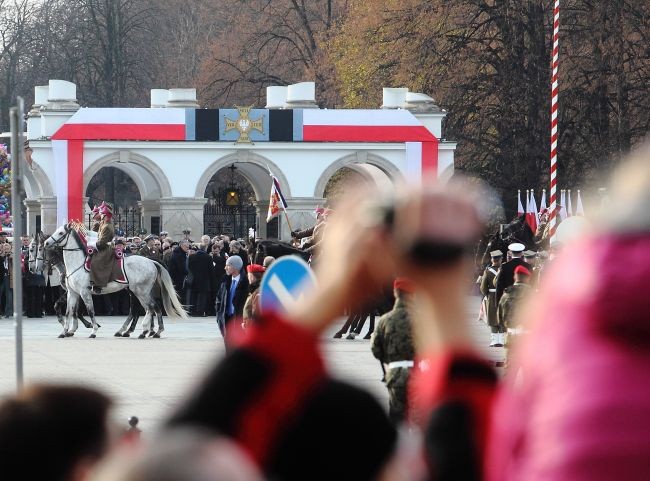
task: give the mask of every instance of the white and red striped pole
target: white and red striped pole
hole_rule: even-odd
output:
[[[560,15],[560,0],[555,0],[553,14],[553,36],[552,59],[552,87],[551,110],[551,155],[550,178],[550,219],[549,217],[551,241],[555,239],[557,208],[557,155],[558,133],[558,103],[559,85],[558,78],[559,56],[559,37]]]

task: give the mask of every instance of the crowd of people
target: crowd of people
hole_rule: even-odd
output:
[[[339,206],[347,215],[331,222],[323,239],[316,271],[318,287],[285,314],[255,313],[243,336],[232,337],[225,357],[170,412],[161,431],[137,445],[131,437],[121,438],[109,422],[110,399],[88,388],[57,386],[32,387],[0,403],[0,471],[7,479],[67,481],[300,481],[421,481],[465,480],[470,481],[646,481],[650,476],[650,393],[643,382],[650,374],[649,298],[643,294],[650,269],[650,150],[620,170],[610,191],[612,202],[594,232],[564,249],[544,270],[539,285],[516,310],[516,320],[501,319],[502,302],[516,284],[529,284],[535,270],[512,260],[497,268],[499,253],[493,254],[494,293],[500,296],[495,317],[500,330],[525,326],[526,335],[516,340],[511,369],[502,380],[476,348],[467,321],[467,287],[472,281],[473,262],[469,255],[486,222],[470,190],[453,182],[444,187],[426,184],[403,192],[390,211],[377,216],[376,194],[357,192]],[[372,343],[373,353],[389,368],[385,376],[391,392],[390,418],[377,400],[361,388],[335,379],[329,372],[321,352],[321,339],[347,308],[360,311],[392,280],[396,299],[393,310],[380,318]],[[230,281],[225,284],[223,315],[226,328],[238,319],[234,304],[237,289],[244,283],[243,259],[231,251],[225,263]],[[189,266],[189,242],[178,244]],[[509,246],[513,260],[524,254],[518,246]],[[257,282],[263,266],[247,269]],[[503,275],[512,270],[512,286]]]

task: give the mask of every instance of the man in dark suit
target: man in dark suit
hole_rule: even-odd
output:
[[[240,328],[237,322],[232,322],[234,318],[241,317],[248,293],[248,280],[246,275],[242,275],[243,263],[242,258],[236,255],[232,255],[227,259],[225,270],[227,275],[223,278],[216,301],[217,320],[227,348],[228,348],[228,343],[226,339],[230,334],[227,330]]]
[[[206,245],[201,244],[195,254],[190,256],[188,264],[189,271],[192,275],[193,281],[191,288],[193,292],[193,297],[195,300],[195,309],[192,315],[206,317],[208,309],[208,299],[211,289],[213,281],[213,265],[211,257],[206,252]]]
[[[497,306],[506,288],[512,286],[514,283],[514,271],[516,267],[522,265],[532,272],[533,267],[525,261],[522,257],[525,249],[525,245],[520,243],[511,243],[508,247],[511,256],[511,260],[503,264],[496,279],[496,304]]]

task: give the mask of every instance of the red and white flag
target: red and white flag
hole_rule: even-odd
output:
[[[542,196],[540,202],[539,210],[541,213],[544,209],[548,209],[547,208],[546,189],[543,189],[542,194]]]
[[[533,233],[535,233],[537,228],[536,215],[532,208],[531,202],[531,198],[532,194],[528,189],[526,192],[526,207],[525,218],[526,222],[529,226]]]
[[[567,217],[569,217],[573,216],[573,212],[571,196],[571,190],[568,190],[567,193]]]
[[[521,192],[522,191],[518,190],[517,209],[517,217],[521,217],[520,216],[525,214],[525,213],[521,200]]]
[[[267,216],[267,223],[271,221],[274,218],[280,215],[283,211],[286,212],[287,204],[285,199],[281,191],[280,184],[277,178],[272,175],[272,186],[270,195],[269,208]]]
[[[566,202],[566,192],[563,188],[563,190],[561,190],[560,209],[558,215],[559,213],[560,220],[565,220],[568,216]]]
[[[539,218],[539,214],[535,197],[534,192],[535,191],[531,190],[530,194],[531,212],[533,213],[534,217],[535,228],[533,229],[533,233],[535,233],[536,232]]]
[[[578,190],[577,197],[577,202],[575,215],[580,216],[585,216],[584,211],[580,190]]]

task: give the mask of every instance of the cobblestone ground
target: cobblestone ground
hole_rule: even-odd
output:
[[[65,383],[79,383],[100,388],[114,397],[117,403],[115,418],[123,423],[131,415],[138,415],[143,431],[154,429],[193,386],[201,380],[202,374],[224,355],[223,343],[213,318],[194,318],[180,322],[167,321],[163,339],[114,338],[113,334],[124,320],[118,317],[98,317],[101,326],[97,339],[87,339],[90,331],[81,326],[73,338],[57,339],[61,329],[54,316],[42,319],[25,319],[24,332],[24,351],[25,377],[27,382],[41,381]],[[340,327],[335,325],[321,343],[331,370],[336,376],[369,390],[383,403],[387,403],[387,395],[382,383],[380,366],[370,353],[369,341],[361,339],[368,329],[367,322],[361,335],[354,340],[332,339],[333,333]],[[12,319],[1,319],[0,324],[0,396],[15,392],[15,379],[14,323]],[[469,297],[467,305],[477,347],[493,362],[503,358],[503,349],[488,348],[489,330],[475,320],[479,304],[478,297]]]

